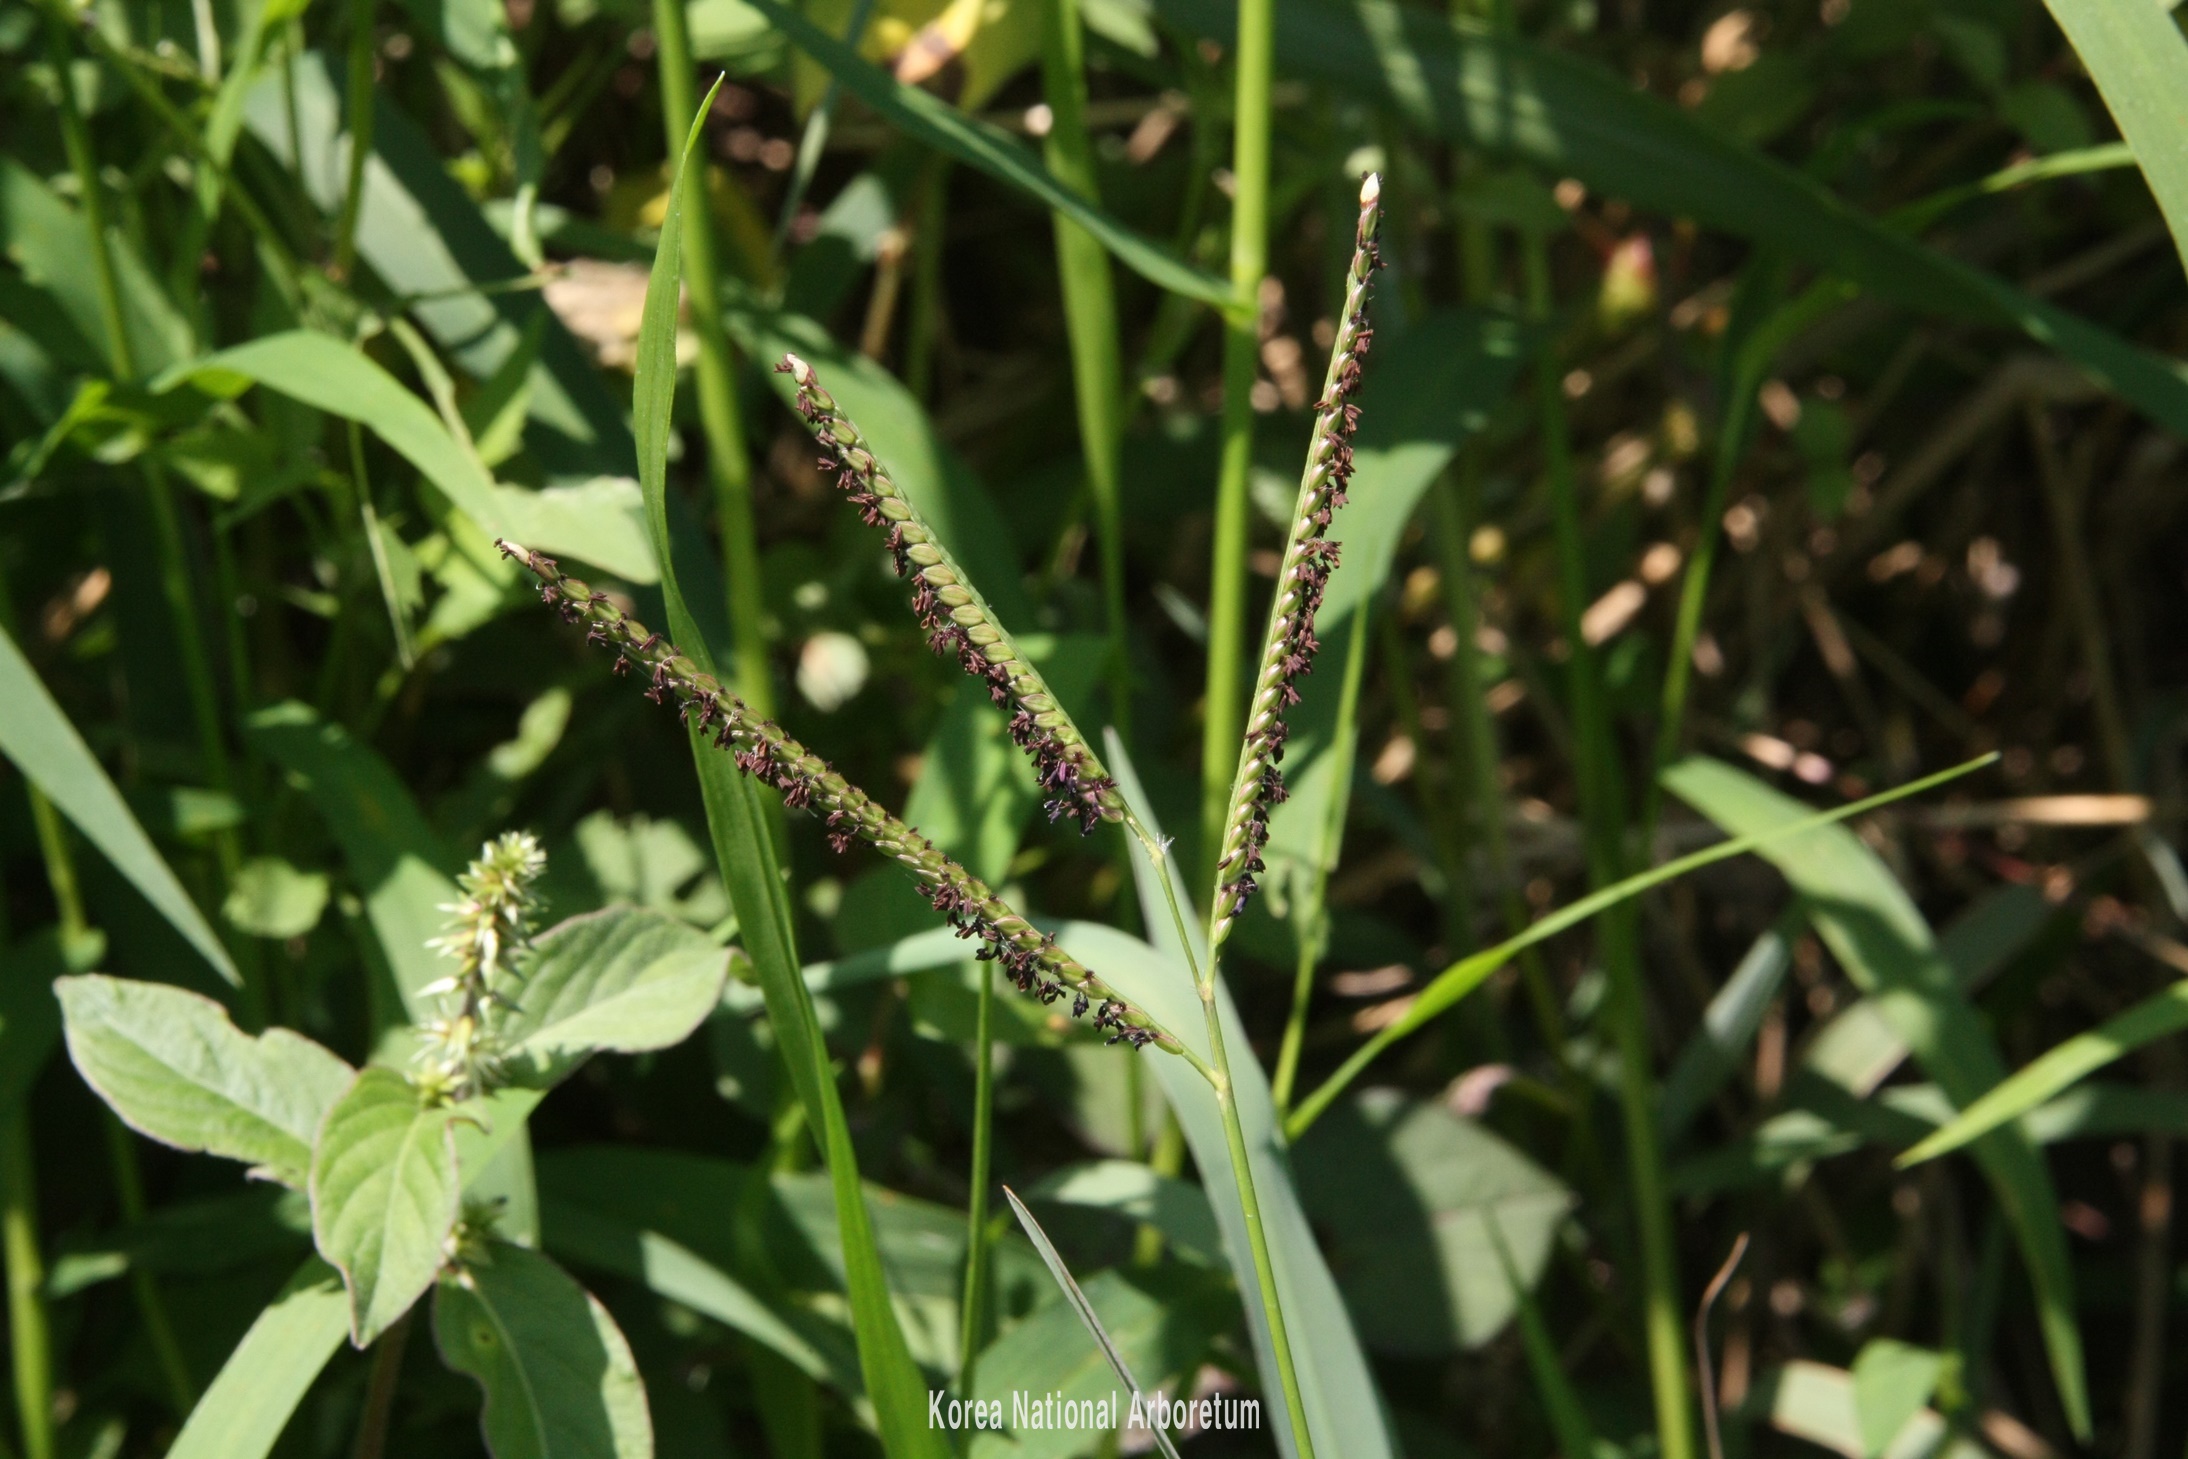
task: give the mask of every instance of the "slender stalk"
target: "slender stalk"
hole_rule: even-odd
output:
[[[967,1250],[961,1323],[960,1366],[958,1384],[960,1395],[969,1401],[974,1392],[978,1354],[986,1338],[989,1273],[989,1189],[991,1180],[993,1108],[993,1028],[994,974],[992,964],[981,963],[975,1043],[976,1076],[972,1155],[967,1223]]]
[[[1618,1085],[1642,1267],[1644,1321],[1661,1459],[1693,1459],[1695,1450],[1670,1203],[1658,1141],[1653,1080],[1634,928],[1629,909],[1618,907],[1606,914],[1600,939],[1609,985],[1605,1013],[1618,1055]],[[1576,769],[1587,836],[1591,881],[1599,889],[1619,881],[1624,859],[1622,774],[1595,655],[1583,636],[1581,619],[1588,602],[1583,538],[1556,356],[1547,343],[1536,354],[1535,389],[1552,499],[1564,633],[1568,647],[1568,685],[1579,751]],[[1547,249],[1541,237],[1529,236],[1524,251],[1531,314],[1546,322],[1551,312]]]
[[[132,1290],[150,1343],[177,1418],[187,1416],[196,1402],[196,1395],[173,1323],[151,1272],[133,1262],[130,1270]],[[147,1216],[141,1173],[131,1133],[111,1111],[102,1111],[102,1121],[108,1142],[119,1205],[124,1220],[134,1226]]]
[[[1238,13],[1232,173],[1235,185],[1231,226],[1230,277],[1234,295],[1225,323],[1223,362],[1223,433],[1212,551],[1208,651],[1204,705],[1201,826],[1203,863],[1211,870],[1218,860],[1226,807],[1224,772],[1241,737],[1244,718],[1241,689],[1245,645],[1248,497],[1255,415],[1251,400],[1259,350],[1259,291],[1267,266],[1274,0],[1241,0]]]
[[[414,1310],[407,1312],[386,1330],[374,1345],[365,1403],[351,1459],[383,1459],[391,1424],[392,1408]]]
[[[691,302],[691,318],[699,346],[695,385],[722,543],[735,681],[741,697],[764,717],[773,714],[775,701],[766,657],[763,597],[749,455],[735,383],[735,359],[722,322],[711,208],[702,189],[700,203],[683,210],[682,277]],[[679,157],[697,105],[688,25],[683,0],[656,0],[653,7],[663,112],[670,158]]]
[[[55,1448],[50,1327],[43,1294],[45,1277],[39,1238],[34,1170],[27,1109],[21,1104],[0,1119],[0,1251],[6,1262],[10,1348],[21,1441],[26,1459],[53,1459]]]
[[[944,153],[931,152],[923,163],[919,177],[912,285],[903,351],[903,376],[907,389],[922,406],[930,403],[933,390],[934,357],[942,326],[942,271],[947,225],[947,191],[951,161]]]
[[[344,198],[337,225],[333,271],[338,280],[351,283],[356,263],[356,232],[361,214],[366,166],[372,150],[374,69],[373,38],[374,0],[353,0],[351,7],[345,106],[350,129]]]
[[[1131,674],[1127,651],[1123,537],[1121,517],[1121,461],[1123,393],[1113,272],[1105,248],[1086,231],[1058,214],[1053,221],[1056,255],[1072,358],[1077,417],[1089,488],[1095,505],[1108,636],[1111,720],[1121,739],[1130,744]],[[1046,141],[1046,161],[1059,180],[1087,199],[1099,202],[1095,158],[1085,119],[1084,49],[1077,0],[1048,0],[1043,7],[1043,69],[1045,92],[1053,119]]]

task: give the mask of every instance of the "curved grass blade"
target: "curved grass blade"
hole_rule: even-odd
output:
[[[925,1385],[897,1322],[857,1171],[855,1152],[809,992],[800,976],[787,889],[776,859],[773,827],[756,788],[695,724],[689,729],[712,841],[791,1078],[823,1149],[839,1218],[851,1308],[862,1372],[889,1459],[947,1459],[947,1446],[926,1424]],[[676,376],[675,343],[682,213],[691,152],[714,99],[711,92],[696,110],[670,192],[639,334],[633,408],[640,480],[673,638],[681,651],[705,671],[714,661],[679,587],[671,541],[666,483],[667,453]]]
[[[0,752],[46,795],[230,985],[241,987],[241,978],[222,943],[160,855],[107,774],[6,630],[0,627]]]
[[[2165,5],[2122,3],[2117,0],[2045,0],[2048,7],[2088,71],[2141,168],[2184,260],[2188,260],[2188,127],[2184,127],[2183,97],[2188,95],[2188,41]]]
[[[963,114],[928,92],[899,83],[794,9],[768,0],[749,0],[775,27],[824,66],[849,93],[914,138],[1013,187],[1080,226],[1127,266],[1161,288],[1226,310],[1236,302],[1229,282],[1186,264],[1121,223],[1055,177],[1021,144],[999,129]]]
[[[2097,1028],[2061,1042],[1966,1107],[1955,1118],[1897,1158],[1902,1168],[1921,1163],[1958,1149],[2060,1095],[2092,1073],[2139,1047],[2188,1027],[2188,982],[2183,980],[2110,1019]]]
[[[1667,771],[1665,786],[1729,831],[1769,835],[1762,852],[1809,904],[1815,928],[1849,978],[1862,989],[1953,1103],[1964,1107],[2004,1079],[2004,1065],[1987,1027],[1963,991],[1918,909],[1878,855],[1852,833],[1838,827],[1816,827],[1798,836],[1787,834],[1803,823],[1802,805],[1728,765],[1696,758]],[[2091,1418],[2071,1264],[2052,1180],[2030,1139],[2019,1129],[1997,1128],[1981,1139],[1976,1156],[2028,1267],[2050,1365],[2070,1427],[2087,1443]]]
[[[349,1304],[340,1276],[319,1257],[308,1259],[250,1328],[190,1414],[167,1459],[262,1459],[273,1449],[294,1410],[349,1331]]]
[[[1295,1110],[1286,1122],[1286,1134],[1295,1141],[1348,1085],[1389,1045],[1413,1032],[1462,999],[1522,951],[1653,888],[1698,869],[1816,829],[1822,828],[1926,791],[1988,765],[1998,757],[1995,752],[1863,800],[1795,822],[1739,836],[1627,878],[1581,898],[1531,924],[1523,933],[1455,962],[1427,986],[1406,1014],[1375,1035]]]
[[[1012,1189],[1006,1185],[1002,1188],[1020,1224],[1112,1370],[1130,1393],[1142,1391],[1083,1291],[1037,1221]],[[1168,1459],[1180,1459],[1166,1429],[1156,1426],[1151,1429],[1156,1445]]]

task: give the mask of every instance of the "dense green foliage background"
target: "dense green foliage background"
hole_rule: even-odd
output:
[[[680,15],[625,0],[0,0],[0,753],[0,1166],[13,1380],[0,1455],[159,1455],[314,1244],[307,1197],[127,1133],[59,1043],[52,979],[95,970],[217,998],[243,1029],[293,1028],[355,1064],[405,1062],[453,876],[488,835],[522,826],[546,845],[545,920],[636,905],[677,948],[735,947],[720,1007],[674,1048],[594,1061],[507,1119],[498,1232],[575,1272],[605,1308],[521,1252],[488,1281],[531,1282],[541,1328],[627,1337],[662,1455],[914,1453],[871,1367],[878,1321],[938,1389],[976,1358],[974,1393],[1107,1388],[1093,1345],[1006,1211],[985,1227],[993,1282],[963,1311],[980,1059],[993,1040],[992,1175],[1027,1197],[1142,1381],[1283,1401],[1255,1355],[1253,1275],[1220,1234],[1230,1177],[1170,1112],[1175,1072],[1005,988],[985,1021],[980,976],[901,872],[760,795],[747,822],[787,868],[781,889],[875,1231],[844,1242],[826,1135],[735,884],[682,730],[540,602],[497,535],[550,552],[657,628],[675,624],[643,492],[632,375],[682,127],[721,72],[697,134],[664,502],[676,579],[728,683],[1105,971],[1186,989],[1149,871],[1120,831],[1051,823],[986,694],[929,651],[880,540],[842,501],[771,362],[795,348],[835,394],[1109,757],[1201,904],[1246,692],[1232,669],[1266,612],[1369,170],[1385,210],[1356,479],[1263,882],[1223,968],[1246,1035],[1299,1139],[1271,1165],[1299,1268],[1324,1455],[1699,1454],[1812,1452],[2158,1455],[2188,1441],[2174,1215],[2188,871],[2181,866],[2187,292],[2168,218],[2188,218],[2188,42],[2161,6],[2021,0],[1491,1],[1282,0],[1268,86],[1238,80],[1237,7],[1220,0],[694,0]],[[306,1371],[254,1440],[204,1429],[193,1454],[474,1454],[482,1391],[510,1394],[448,1283],[436,1316]],[[1437,975],[1592,886],[1994,752],[1994,764],[1841,829],[1770,842],[1454,981]],[[529,1438],[488,1414],[495,1454],[635,1453],[584,1386]],[[1993,1132],[1922,1164],[1894,1159],[2042,1053],[2095,1028],[1988,1105]],[[1021,1434],[973,1454],[1115,1453],[1113,1436]],[[1358,1079],[1307,1097],[1381,1030],[1403,1030]],[[1268,1430],[1191,1439],[1196,1454],[1274,1452]],[[875,1249],[895,1313],[845,1294]]]

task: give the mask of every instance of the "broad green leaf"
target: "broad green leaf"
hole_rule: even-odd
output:
[[[88,226],[79,211],[11,155],[0,159],[0,253],[21,269],[25,278],[59,303],[82,340],[99,342],[100,373],[112,371],[103,346],[108,337]],[[189,324],[162,289],[124,232],[109,224],[107,246],[114,265],[124,327],[138,371],[152,374],[196,352]]]
[[[262,1459],[270,1453],[298,1404],[338,1347],[348,1329],[349,1307],[339,1275],[315,1256],[306,1261],[252,1325],[191,1412],[166,1459]]]
[[[2188,379],[2177,366],[2076,315],[1925,246],[1847,204],[1816,181],[1728,136],[1713,133],[1690,115],[1597,65],[1521,38],[1454,27],[1438,10],[1377,0],[1295,0],[1277,8],[1277,64],[1293,74],[1324,81],[1349,95],[1390,105],[1418,129],[1470,148],[1530,162],[1552,177],[1574,177],[1599,193],[1761,242],[1918,311],[2012,327],[2076,361],[2152,418],[2176,431],[2188,430]],[[1192,35],[1228,45],[1235,34],[1234,0],[1156,0],[1157,14]]]
[[[2061,1042],[1965,1107],[1955,1118],[1899,1158],[1902,1166],[1913,1165],[1952,1151],[2053,1099],[2089,1075],[2132,1050],[2188,1027],[2188,981],[2177,983],[2112,1018],[2094,1029]]]
[[[1071,1342],[1055,1307],[1044,1310],[996,1343],[1000,1375],[988,1373],[975,1397],[998,1399],[1003,1413],[1010,1415],[1016,1395],[1057,1393],[1066,1404],[1091,1400],[1108,1420],[1079,1430],[1027,1426],[1007,1440],[974,1433],[973,1450],[1023,1455],[1062,1456],[1083,1452],[1101,1442],[1102,1430],[1119,1427],[1129,1419],[1135,1397],[1148,1392],[1133,1368],[1145,1369],[1156,1384],[1200,1356],[1174,1343],[1151,1364],[1143,1351],[1132,1363],[1110,1332],[1089,1293],[1080,1286],[1046,1234],[1014,1191],[1002,1188],[1012,1210],[1064,1296],[1063,1311],[1076,1318],[1097,1351],[1093,1362],[1086,1361],[1079,1344]],[[1139,1319],[1134,1326],[1154,1325],[1157,1337],[1166,1336],[1177,1308],[1134,1291],[1141,1300],[1125,1313],[1112,1301],[1112,1321]],[[1168,1428],[1157,1424],[1150,1429],[1157,1447],[1171,1459],[1178,1459]],[[1123,1285],[1113,1272],[1096,1277],[1097,1287]],[[1213,1324],[1199,1336],[1202,1346],[1215,1328]],[[1062,1372],[1058,1360],[1079,1359]]]
[[[453,505],[487,533],[592,564],[633,582],[653,582],[659,574],[635,517],[638,497],[614,480],[537,492],[496,483],[475,452],[455,438],[432,408],[359,349],[311,329],[260,337],[172,371],[155,385],[166,389],[191,378],[218,386],[225,376],[239,377],[336,416],[362,424],[413,465]]]
[[[1964,1108],[2004,1078],[2003,1060],[1917,908],[1878,856],[1844,826],[1832,825],[1774,839],[1757,848],[1807,901],[1818,933],[1847,973],[1954,1104]],[[2029,1269],[2051,1365],[2069,1421],[2079,1436],[2089,1432],[2089,1408],[2069,1257],[2048,1170],[2023,1132],[2001,1127],[1977,1144],[1977,1158],[2016,1236]],[[1696,757],[1665,771],[1664,786],[1735,836],[1798,824],[1810,809],[1732,767]]]
[[[343,1274],[350,1293],[352,1341],[361,1348],[374,1340],[430,1287],[442,1264],[458,1213],[457,1167],[450,1109],[424,1107],[414,1086],[395,1070],[366,1068],[346,1096],[328,1112],[312,1155],[310,1184],[315,1241],[321,1255]]]
[[[1211,1206],[1200,1188],[1135,1161],[1114,1159],[1075,1164],[1052,1172],[1025,1190],[1027,1198],[1114,1212],[1157,1228],[1180,1254],[1211,1265],[1223,1262],[1221,1239]]]
[[[1945,1363],[1940,1353],[1888,1338],[1876,1338],[1864,1344],[1850,1369],[1863,1459],[1880,1459],[1903,1429],[1924,1408],[1935,1389]]]
[[[281,857],[255,857],[238,870],[222,909],[224,918],[239,930],[263,938],[280,940],[301,936],[317,925],[328,901],[329,883],[325,874],[302,871]]]
[[[2047,6],[2076,51],[2137,160],[2184,259],[2188,259],[2188,114],[2183,113],[2183,98],[2188,96],[2188,41],[2166,4],[2121,3],[2117,0],[2046,0]]]
[[[644,1386],[626,1340],[604,1307],[548,1258],[507,1243],[493,1242],[484,1254],[440,1281],[435,1300],[434,1332],[444,1362],[478,1381],[486,1396],[481,1429],[492,1459],[652,1459],[653,1431]]]
[[[838,1217],[862,1372],[885,1451],[893,1459],[944,1459],[948,1445],[926,1425],[924,1378],[914,1364],[890,1301],[830,1060],[799,968],[787,888],[775,855],[775,831],[756,787],[702,731],[688,730],[715,852],[793,1084],[822,1146]],[[682,216],[690,154],[709,104],[701,103],[679,160],[650,280],[638,344],[633,394],[633,431],[638,445],[638,468],[673,641],[681,652],[709,671],[715,662],[679,584],[684,560],[699,553],[675,551],[665,478],[675,383]]]
[[[109,777],[4,628],[0,628],[0,750],[107,858],[165,919],[232,985],[241,981],[224,947],[129,810]]]
[[[767,0],[748,0],[786,36],[825,67],[845,91],[914,138],[1017,189],[1080,226],[1132,270],[1163,289],[1223,308],[1234,300],[1229,283],[1181,261],[1165,249],[1129,229],[1051,174],[1028,148],[1000,129],[963,113],[928,92],[903,84],[862,58],[799,11]]]
[[[522,348],[525,331],[537,319],[543,332],[538,362],[528,376],[526,446],[556,476],[625,475],[631,470],[632,450],[623,410],[582,348],[534,292],[483,288],[519,278],[526,270],[448,168],[440,148],[384,89],[376,88],[372,140],[357,228],[358,253],[396,295],[417,300],[407,311],[473,378],[484,382]],[[299,179],[315,205],[329,217],[338,213],[348,192],[340,59],[313,50],[269,71],[243,100],[244,119],[257,139]]]
[[[357,1077],[348,1064],[309,1039],[278,1027],[254,1038],[235,1028],[222,1006],[196,993],[166,985],[87,974],[55,983],[71,1056],[86,1082],[135,1130],[169,1145],[247,1162],[256,1174],[302,1188],[311,1168],[313,1143],[321,1121]]]
[[[363,894],[366,910],[410,1022],[432,1016],[432,1002],[419,991],[447,974],[452,965],[427,945],[442,932],[447,913],[441,909],[459,900],[453,873],[459,863],[432,831],[396,772],[378,754],[303,704],[290,702],[263,709],[246,720],[246,731],[255,746],[299,782],[343,852],[352,880]]]
[[[1398,1448],[1349,1312],[1307,1220],[1265,1073],[1251,1056],[1240,1052],[1232,1060],[1235,1095],[1316,1453],[1358,1459],[1393,1459]],[[1174,862],[1158,867],[1136,848],[1133,863],[1142,916],[1155,937],[1153,946],[1110,928],[1072,923],[1058,938],[1076,957],[1206,1056],[1206,1021],[1157,878],[1167,875],[1180,905],[1193,905]],[[1242,1299],[1257,1366],[1266,1375],[1276,1370],[1219,1108],[1207,1082],[1181,1059],[1145,1049],[1138,1054],[1160,1082],[1181,1124],[1218,1223]],[[1129,757],[1114,733],[1108,733],[1105,762],[1151,832],[1160,835]],[[1218,980],[1218,1006],[1228,1048],[1241,1052],[1252,1048],[1225,984]],[[1282,1403],[1266,1405],[1266,1423],[1286,1459],[1297,1452]]]
[[[728,970],[728,953],[690,925],[647,909],[620,907],[574,917],[541,934],[520,967],[525,977],[500,1028],[513,1076],[536,1085],[553,1084],[595,1051],[634,1053],[668,1047],[688,1037],[718,1004]]]
[[[1377,1350],[1424,1356],[1480,1347],[1505,1328],[1515,1313],[1515,1293],[1497,1253],[1499,1233],[1513,1272],[1529,1288],[1539,1280],[1573,1196],[1560,1182],[1494,1133],[1433,1103],[1411,1101],[1390,1090],[1369,1090],[1334,1111],[1305,1136],[1293,1154],[1309,1216],[1327,1233],[1330,1257],[1364,1339]]]
[[[1847,1371],[1800,1358],[1764,1375],[1751,1398],[1752,1407],[1776,1430],[1840,1454],[1845,1459],[1865,1459],[1853,1380]],[[1884,1453],[1884,1459],[1988,1459],[1988,1451],[1966,1436],[1948,1435],[1943,1418],[1933,1410],[1919,1407]]]

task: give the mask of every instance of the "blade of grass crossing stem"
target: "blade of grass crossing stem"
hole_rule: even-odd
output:
[[[1130,667],[1127,657],[1124,558],[1120,504],[1123,392],[1114,287],[1109,262],[1099,240],[1061,213],[1054,215],[1055,246],[1072,360],[1077,417],[1088,485],[1096,511],[1105,613],[1109,636],[1110,716],[1120,735],[1130,742]],[[1046,161],[1060,182],[1091,202],[1099,204],[1095,158],[1086,124],[1082,33],[1077,0],[1044,0],[1042,42],[1044,89],[1054,119],[1046,141]]]
[[[1508,1248],[1494,1206],[1486,1209],[1486,1228],[1500,1266],[1513,1294],[1524,1354],[1540,1400],[1554,1432],[1563,1459],[1593,1459],[1597,1441],[1591,1421],[1565,1372],[1556,1343]]]
[[[1451,964],[1425,988],[1405,1015],[1374,1035],[1292,1113],[1286,1123],[1287,1138],[1296,1141],[1359,1074],[1393,1043],[1422,1027],[1482,984],[1519,953],[1645,891],[1712,864],[1852,818],[1927,791],[1996,761],[1995,752],[1853,803],[1800,820],[1741,835],[1635,875],[1583,897],[1531,924],[1524,932]]]
[[[1039,164],[1006,132],[963,114],[928,92],[899,83],[795,10],[771,0],[747,0],[779,30],[827,69],[851,94],[908,135],[1015,188],[1079,223],[1119,260],[1159,287],[1222,308],[1231,306],[1235,294],[1222,281],[1188,265],[1079,196]]]
[[[1250,399],[1258,368],[1258,292],[1267,264],[1274,0],[1239,0],[1234,52],[1233,187],[1230,247],[1230,310],[1224,329],[1222,438],[1212,555],[1204,719],[1201,813],[1202,885],[1214,883],[1238,746],[1242,738],[1250,479],[1256,414]]]
[[[2188,982],[2183,980],[2110,1019],[2097,1028],[2061,1042],[1972,1103],[1955,1118],[1898,1158],[1901,1167],[1916,1165],[1959,1148],[2061,1094],[2092,1073],[2139,1047],[2188,1027]]]
[[[774,702],[762,631],[763,597],[749,458],[735,386],[735,364],[726,332],[720,297],[710,206],[684,210],[681,276],[691,301],[690,318],[700,346],[694,380],[722,544],[728,617],[735,656],[734,673],[739,693],[762,719],[774,715]],[[667,144],[673,156],[686,127],[695,124],[693,69],[685,0],[656,0],[653,7]]]
[[[1774,839],[1764,854],[1811,906],[1813,926],[1841,966],[1955,1105],[1965,1107],[2002,1081],[2006,1071],[1995,1043],[1910,897],[1875,851],[1843,828],[1818,828],[1804,835]],[[2069,1253],[2049,1172],[2025,1131],[2011,1126],[1992,1129],[1976,1144],[1975,1155],[2027,1263],[2050,1365],[2070,1427],[2086,1444],[2090,1430],[2090,1412]],[[1729,832],[1779,829],[1799,821],[1802,805],[1728,765],[1695,757],[1666,772],[1666,787]]]
[[[2184,260],[2188,260],[2188,128],[2183,127],[2182,98],[2188,95],[2188,42],[2166,5],[2121,3],[2116,0],[2045,0],[2048,7],[2088,71],[2141,168]]]
[[[894,1459],[942,1459],[948,1448],[926,1425],[924,1380],[914,1364],[893,1310],[843,1111],[809,993],[800,975],[787,896],[765,807],[754,784],[696,728],[690,733],[713,844],[794,1085],[823,1147],[835,1202],[861,1368],[885,1450]],[[699,106],[682,148],[651,276],[638,344],[633,413],[640,476],[673,638],[682,652],[705,670],[712,658],[678,586],[670,540],[665,477],[674,388],[681,218],[691,151],[712,101],[712,90]]]
[[[1050,1273],[1084,1325],[1111,1369],[1129,1393],[1141,1392],[1137,1382],[1091,1304],[1040,1225],[1013,1190],[1006,1186],[1002,1189],[1020,1224],[1036,1248]],[[1156,1445],[1168,1459],[1178,1459],[1178,1454],[1166,1430],[1158,1424],[1151,1429]]]
[[[1609,982],[1605,1009],[1618,1055],[1618,1089],[1643,1276],[1643,1314],[1659,1446],[1664,1459],[1693,1459],[1694,1438],[1671,1212],[1656,1125],[1656,1101],[1636,930],[1629,910],[1621,905],[1605,917],[1599,940]],[[1569,690],[1578,743],[1577,775],[1592,883],[1598,888],[1617,882],[1624,865],[1625,795],[1615,736],[1595,654],[1584,633],[1583,616],[1590,597],[1586,576],[1586,555],[1555,351],[1546,345],[1536,353],[1536,385],[1544,454],[1548,465],[1565,634],[1569,647]],[[1523,247],[1530,314],[1547,321],[1552,307],[1545,239],[1530,233]]]
[[[0,728],[0,751],[93,843],[137,890],[231,985],[240,985],[240,977],[224,946],[159,853],[96,758],[5,629],[0,627]]]

